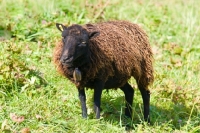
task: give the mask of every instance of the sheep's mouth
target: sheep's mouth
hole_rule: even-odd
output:
[[[71,67],[73,63],[73,57],[69,57],[63,60],[60,60],[62,64],[63,65],[69,67]]]
[[[69,62],[62,62],[62,65],[67,67],[68,68],[72,68],[73,67],[73,63]]]
[[[73,68],[74,66],[70,63],[71,64],[67,63],[69,64],[63,63],[62,64],[62,65],[67,67],[69,69]]]
[[[76,67],[74,66],[78,67],[82,65],[84,61],[85,61],[84,56],[77,56],[76,58],[72,57],[70,57],[68,58],[63,61],[61,61],[62,65],[70,68],[71,67]]]

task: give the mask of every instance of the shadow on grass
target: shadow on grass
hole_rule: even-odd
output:
[[[102,109],[101,113],[104,120],[109,122],[112,123],[118,123],[119,125],[123,125],[129,123],[129,126],[131,123],[131,127],[133,127],[137,126],[137,124],[143,123],[143,104],[136,101],[137,102],[133,102],[133,116],[132,120],[131,120],[124,119],[124,111],[125,104],[124,101],[125,101],[123,96],[118,97],[114,98],[111,98],[111,96],[107,97],[102,97]],[[164,106],[163,108],[155,106],[156,105],[151,104],[150,108],[151,126],[155,125],[159,125],[168,124],[173,129],[179,129],[187,124],[188,120],[191,115],[191,108],[187,108],[185,105],[181,104],[172,104],[170,105],[170,109],[164,109]],[[195,110],[193,110],[193,114],[198,114],[197,109]],[[197,127],[200,123],[200,122],[196,122],[195,124]],[[193,118],[189,119],[192,120],[192,119]],[[125,124],[124,121],[124,120],[125,120]]]

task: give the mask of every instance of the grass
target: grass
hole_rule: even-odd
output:
[[[200,1],[194,0],[166,0],[162,1],[156,0],[137,0],[133,1],[111,0],[108,2],[104,0],[100,1],[88,0],[89,1],[79,0],[68,1],[62,0],[58,1],[54,0],[34,0],[0,0],[0,17],[1,21],[0,28],[0,123],[1,128],[0,132],[21,132],[25,133],[29,130],[34,133],[45,132],[132,132],[170,132],[181,133],[188,132],[193,133],[200,132],[200,85],[199,81],[200,77],[200,35],[200,14]],[[100,121],[95,119],[92,110],[92,90],[87,90],[87,102],[89,113],[89,119],[82,119],[80,105],[75,86],[57,73],[51,60],[53,48],[55,44],[60,38],[60,34],[54,23],[59,22],[68,25],[75,23],[82,24],[90,22],[108,21],[116,19],[128,20],[138,24],[143,27],[149,36],[154,54],[155,81],[151,87],[151,125],[144,124],[142,113],[142,98],[137,88],[135,93],[133,111],[134,117],[130,122],[133,127],[130,131],[125,131],[125,127],[121,126],[123,124],[124,102],[124,98],[123,93],[119,90],[104,91],[102,98],[102,109]],[[133,78],[129,82],[136,87]]]

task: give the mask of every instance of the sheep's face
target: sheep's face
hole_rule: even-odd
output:
[[[87,62],[88,62],[89,57],[88,52],[89,50],[88,45],[89,39],[90,39],[98,35],[100,33],[98,32],[88,32],[86,29],[79,25],[73,25],[69,27],[67,27],[61,24],[56,24],[57,28],[62,32],[63,42],[63,47],[60,59],[60,60],[64,66],[65,65],[69,67],[78,67],[82,65]]]

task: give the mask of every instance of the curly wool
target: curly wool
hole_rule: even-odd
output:
[[[58,71],[69,79],[74,83],[75,83],[77,87],[84,87],[87,82],[93,80],[97,78],[106,81],[109,77],[113,77],[113,76],[117,79],[117,83],[116,88],[123,86],[127,81],[129,79],[133,76],[139,84],[147,88],[148,85],[153,82],[154,78],[153,75],[152,56],[153,56],[148,39],[148,37],[144,31],[137,25],[126,21],[111,21],[107,22],[100,23],[92,24],[94,28],[91,28],[91,25],[82,25],[88,32],[96,30],[100,32],[100,35],[90,40],[89,42],[90,58],[91,62],[81,67],[80,69],[83,74],[82,79],[78,84],[74,82],[72,74],[75,68],[71,68],[69,69],[61,64],[60,59],[61,54],[63,45],[62,41],[58,42],[55,47],[54,52],[53,59]]]

